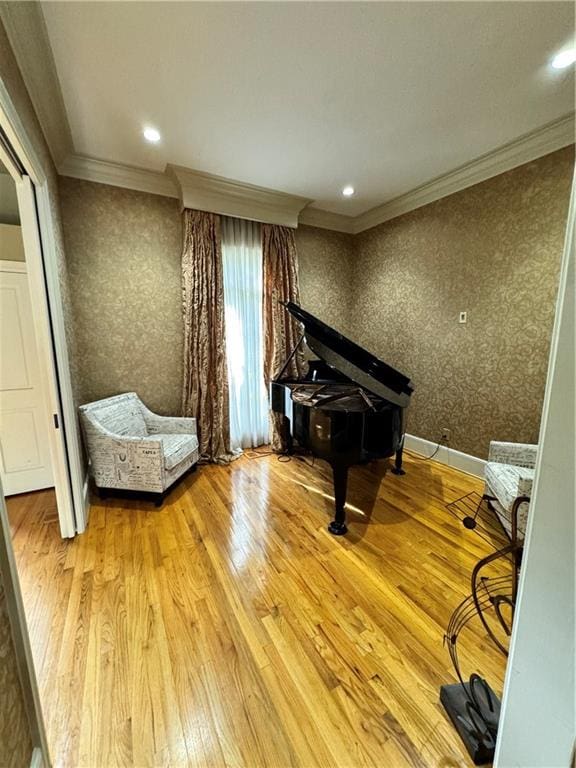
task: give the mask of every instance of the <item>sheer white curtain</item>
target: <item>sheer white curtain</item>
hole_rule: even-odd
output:
[[[229,385],[231,449],[237,452],[244,448],[254,447],[267,443],[269,439],[268,401],[263,372],[262,273],[262,245],[260,225],[251,221],[222,217],[222,251],[225,318],[226,349]]]

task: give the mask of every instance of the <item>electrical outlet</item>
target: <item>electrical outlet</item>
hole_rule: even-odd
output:
[[[448,428],[441,428],[441,441],[447,443],[449,443],[451,438],[451,430]]]

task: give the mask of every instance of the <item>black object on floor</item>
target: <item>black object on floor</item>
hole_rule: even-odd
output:
[[[493,762],[497,729],[500,713],[500,701],[487,683],[477,675],[472,675],[470,682],[441,686],[440,693],[440,700],[451,719],[475,765],[485,765]]]

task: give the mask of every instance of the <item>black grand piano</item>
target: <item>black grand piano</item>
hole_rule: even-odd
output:
[[[283,305],[303,326],[303,334],[277,378],[270,383],[272,410],[284,416],[284,424],[289,453],[294,451],[294,443],[331,464],[334,478],[335,516],[327,528],[334,536],[347,533],[345,509],[348,470],[350,466],[395,455],[395,462],[392,473],[403,474],[402,457],[404,433],[404,409],[408,406],[413,389],[409,379],[292,302]],[[282,377],[303,341],[319,359],[308,361],[308,370],[303,378],[296,380]]]

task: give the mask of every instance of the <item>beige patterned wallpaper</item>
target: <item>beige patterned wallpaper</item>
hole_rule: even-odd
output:
[[[137,391],[148,407],[162,414],[180,413],[183,333],[181,315],[180,264],[182,229],[179,203],[175,199],[62,177],[60,181],[60,195],[64,226],[64,232],[78,345],[76,362],[79,374],[82,401],[86,402],[126,391]]]
[[[25,708],[25,702],[16,667],[16,657],[6,605],[6,599],[2,577],[0,572],[0,767],[5,768],[29,768],[33,747],[31,738],[30,727]]]
[[[76,364],[79,373],[81,396],[84,402],[135,389],[147,405],[162,414],[179,413],[181,408],[182,338],[180,270],[182,227],[179,203],[172,199],[69,178],[60,177],[60,195],[78,345]],[[303,303],[328,322],[344,329],[348,316],[351,237],[304,226],[297,234]]]
[[[356,236],[355,243],[351,324],[357,341],[412,378],[416,388],[408,416],[408,432],[436,442],[443,426],[452,429],[451,447],[484,458],[491,439],[535,442],[538,436],[556,294],[575,153],[571,146],[395,219]],[[468,311],[467,325],[457,323],[460,310]]]
[[[301,298],[302,306],[325,322],[346,334],[350,331],[349,324],[352,297],[350,287],[352,276],[352,259],[353,237],[349,235],[301,225],[296,232],[296,241],[299,263],[299,271]]]
[[[442,427],[451,429],[453,448],[483,457],[490,439],[533,441],[537,438],[573,161],[573,148],[567,148],[355,236],[303,226],[297,232],[302,305],[413,378],[416,389],[407,419],[410,433],[435,441]],[[70,281],[78,343],[77,365],[83,402],[134,388],[149,406],[161,413],[179,413],[182,360],[180,277],[181,217],[176,200],[62,177],[60,191]],[[458,325],[458,311],[468,311],[468,324]]]

